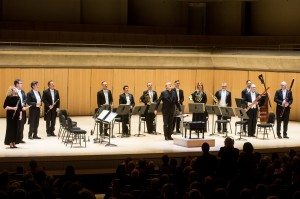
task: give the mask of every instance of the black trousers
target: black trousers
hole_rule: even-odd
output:
[[[283,113],[282,117],[280,117],[282,111],[282,107],[281,106],[277,106],[276,110],[276,114],[277,130],[277,135],[280,136],[281,128],[281,123],[283,120],[283,136],[287,136],[288,125],[290,112],[290,108],[289,107],[285,108],[284,112]]]
[[[257,116],[258,110],[257,108],[252,109],[251,107],[247,112],[248,118],[249,116],[248,123],[248,136],[254,136],[256,131],[257,120]]]
[[[163,123],[164,135],[166,138],[170,138],[173,132],[173,126],[174,112],[166,112],[164,113],[163,114]]]
[[[17,137],[16,139],[18,142],[19,143],[22,141],[24,136],[23,137],[24,126],[26,122],[26,111],[22,111],[22,119],[20,120],[18,120],[18,128]]]
[[[130,134],[129,131],[127,123],[128,125],[129,123],[129,114],[125,115],[122,115],[122,133],[123,135],[127,135]]]
[[[52,109],[45,115],[46,123],[46,129],[47,135],[49,135],[54,134],[56,121],[57,113],[54,107],[53,109]]]
[[[176,117],[172,116],[174,117],[173,120],[173,126],[172,130],[175,130],[175,126],[176,128],[176,132],[180,132],[180,126],[181,118],[180,117]]]
[[[31,107],[30,109],[29,107],[29,137],[34,136],[32,137],[36,137],[38,132],[39,123],[40,115],[40,108],[35,107]]]
[[[145,115],[146,122],[147,128],[148,133],[151,133],[156,131],[154,124],[155,114],[153,113],[149,113],[148,111],[148,107],[150,106],[147,106],[146,110],[144,115]]]

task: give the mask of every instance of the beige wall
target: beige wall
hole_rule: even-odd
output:
[[[267,72],[253,71],[215,70],[179,69],[175,70],[163,69],[76,69],[67,68],[51,69],[38,68],[34,69],[18,68],[0,68],[0,83],[1,87],[0,98],[0,102],[4,102],[5,96],[8,86],[12,84],[14,79],[19,78],[23,80],[25,93],[30,90],[30,82],[34,80],[39,81],[40,91],[47,88],[47,83],[50,79],[54,81],[61,97],[61,108],[69,111],[71,115],[91,115],[97,106],[96,99],[97,91],[101,89],[101,82],[105,80],[108,84],[113,93],[114,101],[114,105],[118,106],[119,95],[123,92],[122,88],[125,84],[129,85],[130,92],[135,96],[136,105],[140,104],[139,99],[146,87],[146,83],[149,81],[153,82],[153,88],[159,93],[164,90],[164,86],[167,81],[173,82],[178,78],[181,82],[181,87],[184,91],[185,102],[184,103],[185,107],[190,102],[188,98],[191,93],[195,90],[196,83],[200,81],[204,83],[205,89],[208,96],[208,104],[212,104],[212,99],[211,94],[213,94],[219,89],[222,82],[227,82],[228,88],[232,93],[233,107],[235,106],[234,98],[241,98],[241,91],[245,86],[245,81],[250,78],[257,86],[258,91],[262,92],[264,89],[258,78],[258,74],[263,74],[265,79],[266,83],[270,88],[269,92],[272,105],[271,111],[275,111],[275,105],[273,101],[275,91],[280,88],[280,82],[285,80],[289,86],[293,77],[295,80],[293,90],[295,94],[300,88],[297,83],[297,79],[300,79],[300,73],[289,73]],[[291,112],[291,119],[300,121],[300,115],[296,113],[300,111],[300,107],[296,105],[300,103],[300,96],[294,94],[294,103]],[[1,107],[0,113],[1,118],[5,116],[5,111]]]

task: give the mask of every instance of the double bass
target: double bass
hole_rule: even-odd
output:
[[[268,109],[270,105],[270,108],[272,108],[268,94],[267,95],[264,102],[263,106],[260,107],[260,114],[259,112],[260,123],[264,124],[268,122],[269,113],[269,109]],[[266,85],[262,74],[258,76],[258,77],[261,82],[261,84],[263,84],[266,91]]]

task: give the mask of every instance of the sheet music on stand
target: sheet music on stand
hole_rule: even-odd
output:
[[[249,118],[247,114],[245,109],[241,108],[235,108],[235,111],[236,117],[237,115],[239,119],[240,117],[240,122],[247,122],[246,120],[250,119]],[[239,132],[240,134],[240,138],[236,139],[239,140],[247,141],[246,140],[246,139],[241,137],[242,133],[243,132]]]
[[[189,108],[189,112],[196,113],[204,113],[205,111],[205,107],[204,103],[189,103],[188,106]]]
[[[236,106],[240,108],[242,108],[244,100],[243,98],[235,98]]]
[[[106,124],[108,124],[109,134],[109,140],[107,144],[104,146],[118,146],[114,144],[113,143],[112,145],[110,141],[112,133],[112,128],[111,128],[113,121],[118,114],[114,112],[110,112],[108,116],[104,119],[103,123]]]
[[[116,112],[116,113],[122,117],[126,116],[127,114],[128,116],[128,132],[130,136],[131,132],[131,124],[130,109],[130,105],[124,104],[120,104],[117,109]],[[127,137],[129,136],[124,136],[123,133],[121,137],[124,138],[122,137]],[[123,118],[122,121],[123,123]]]
[[[145,136],[145,134],[140,134],[141,126],[141,115],[145,114],[145,111],[147,107],[148,106],[145,105],[141,106],[135,106],[131,114],[134,115],[139,115],[139,123],[138,130],[138,134],[135,134],[133,135],[138,137],[141,136]]]

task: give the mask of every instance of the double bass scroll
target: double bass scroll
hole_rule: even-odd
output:
[[[272,109],[270,101],[268,94],[267,95],[265,99],[264,104],[260,107],[259,112],[260,123],[263,123],[261,124],[267,123],[269,115],[269,105]],[[263,84],[265,89],[266,89],[266,85],[262,74],[258,76],[258,77],[261,82],[261,84]]]

